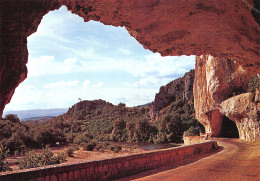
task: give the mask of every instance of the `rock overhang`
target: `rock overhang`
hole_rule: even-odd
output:
[[[17,0],[3,0],[0,2],[1,8],[1,23],[0,40],[1,46],[0,50],[1,54],[0,75],[0,116],[6,104],[9,103],[16,87],[26,78],[27,74],[26,64],[28,60],[27,37],[38,30],[37,28],[41,21],[42,17],[50,11],[58,9],[64,4],[69,11],[82,17],[86,22],[90,20],[99,21],[106,25],[121,26],[125,27],[132,36],[145,48],[149,49],[154,52],[159,52],[164,56],[187,55],[205,55],[209,54],[214,57],[223,58],[227,58],[240,64],[244,69],[252,74],[260,72],[260,38],[259,34],[260,30],[258,23],[259,15],[253,11],[254,18],[251,14],[252,7],[247,5],[255,3],[255,8],[259,7],[259,3],[255,0],[234,2],[226,0],[217,0],[207,1],[203,0],[183,1],[155,0],[142,1],[138,0],[109,0],[105,1],[91,0],[86,1],[78,0],[47,0],[37,1],[31,0],[27,1]],[[220,93],[209,95],[216,99]],[[207,101],[211,101],[210,97]]]

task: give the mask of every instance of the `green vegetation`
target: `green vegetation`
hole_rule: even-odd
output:
[[[10,171],[13,170],[9,167],[8,162],[3,161],[8,157],[8,155],[9,151],[4,147],[1,145],[0,146],[0,172]]]
[[[24,157],[20,160],[19,165],[20,169],[24,169],[33,168],[50,165],[63,163],[64,162],[66,161],[66,153],[65,151],[57,153],[57,155],[55,155],[49,150],[51,149],[46,149],[40,153],[36,153],[35,151],[31,151]]]
[[[193,103],[188,104],[184,102],[180,96],[166,108],[162,109],[159,117],[156,121],[151,122],[148,114],[149,108],[140,107],[134,108],[126,108],[124,104],[119,104],[118,106],[110,105],[103,107],[103,109],[92,106],[91,111],[87,111],[84,107],[76,112],[73,112],[74,115],[78,112],[84,120],[76,120],[73,116],[66,120],[62,116],[52,120],[39,123],[30,122],[28,123],[21,123],[19,119],[16,115],[7,115],[4,119],[0,121],[0,144],[6,147],[10,150],[10,154],[24,154],[26,149],[43,148],[47,145],[53,146],[62,145],[66,145],[70,143],[83,146],[87,150],[93,150],[96,146],[95,142],[100,141],[120,141],[143,142],[160,143],[177,142],[181,142],[184,131],[188,130],[191,126],[202,129],[203,127],[192,115],[194,112]],[[67,152],[70,157],[74,150]],[[85,103],[83,101],[79,103]]]
[[[110,145],[109,148],[110,150],[116,153],[117,153],[122,150],[122,146],[121,146],[117,144],[112,144],[114,145]]]
[[[87,151],[93,151],[96,145],[97,145],[95,141],[91,141],[87,143],[84,143],[83,145],[83,149]]]
[[[185,131],[188,130],[185,134],[190,135],[199,130],[203,130],[203,126],[192,116],[195,112],[192,100],[188,103],[183,100],[182,94],[175,96],[167,106],[161,109],[159,115],[156,120],[151,121],[149,113],[150,107],[140,107],[128,108],[122,103],[116,106],[101,100],[93,101],[81,101],[75,105],[65,114],[54,119],[43,122],[20,122],[19,118],[15,115],[7,115],[4,119],[0,121],[0,144],[9,150],[11,155],[23,155],[31,149],[42,148],[49,146],[62,146],[70,144],[81,145],[84,150],[91,151],[95,150],[103,152],[109,150],[117,153],[122,150],[122,146],[118,145],[111,145],[106,142],[100,144],[99,141],[123,141],[140,142],[159,143],[182,142],[182,137]],[[59,163],[65,161],[65,156],[72,157],[76,147],[72,147],[63,152],[55,156],[49,150],[45,150],[41,155],[32,151],[28,153],[26,157],[20,162],[20,169]],[[1,170],[8,170],[8,167],[1,166]],[[2,160],[0,165],[7,165]],[[131,151],[133,148],[129,148]]]
[[[184,137],[189,136],[199,136],[200,134],[200,129],[197,127],[192,127],[194,126],[190,127],[187,131],[184,132],[183,136],[186,136]]]
[[[79,150],[79,147],[77,145],[73,145],[73,146],[67,149],[66,152],[68,157],[73,157],[73,155],[74,151]]]

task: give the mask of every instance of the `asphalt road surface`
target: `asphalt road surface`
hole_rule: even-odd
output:
[[[214,152],[213,154],[200,155],[194,158],[181,162],[147,171],[143,172],[127,177],[119,179],[117,180],[120,181],[136,180],[145,181],[211,181],[260,181],[260,141],[254,142],[243,142],[238,139],[217,139],[218,145],[222,147],[218,152]]]

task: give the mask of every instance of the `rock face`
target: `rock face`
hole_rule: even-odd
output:
[[[260,137],[259,130],[259,103],[257,99],[257,93],[244,93],[248,91],[248,83],[253,73],[245,69],[234,60],[225,58],[218,58],[209,55],[205,56],[196,57],[195,79],[194,84],[194,103],[196,114],[196,118],[205,126],[206,132],[211,132],[216,136],[220,135],[223,117],[225,115],[236,123],[239,133],[241,139],[250,141]],[[255,71],[260,72],[259,66]]]
[[[254,93],[245,93],[240,95],[239,95],[228,99],[221,103],[221,112],[235,122],[239,131],[240,139],[244,140],[251,141],[255,140],[260,137],[260,126],[259,128],[260,120],[260,112],[258,107],[260,104],[255,102],[254,99]]]
[[[194,91],[196,100],[195,105],[197,118],[206,124],[206,129],[210,130],[209,123],[209,119],[214,132],[218,134],[217,130],[221,121],[221,113],[216,107],[229,97],[232,81],[242,84],[238,82],[248,78],[237,75],[238,79],[230,77],[230,82],[224,83],[235,70],[240,74],[244,70],[248,73],[259,73],[260,62],[259,61],[260,40],[259,33],[259,14],[257,9],[251,12],[253,6],[259,9],[259,1],[255,0],[242,1],[218,0],[205,1],[205,0],[182,1],[156,0],[148,0],[144,1],[136,0],[109,0],[105,1],[95,0],[81,1],[83,0],[40,0],[42,1],[0,0],[0,20],[1,24],[0,37],[0,53],[1,57],[0,68],[0,115],[1,117],[5,105],[9,103],[15,89],[27,76],[27,70],[26,65],[28,58],[27,41],[27,37],[36,31],[41,21],[42,17],[50,11],[57,9],[64,5],[73,13],[78,15],[86,21],[92,20],[99,21],[107,25],[120,26],[125,27],[132,36],[145,48],[149,49],[154,52],[158,52],[165,56],[170,55],[205,55],[209,54],[219,58],[214,58],[216,66],[207,61],[205,66],[202,60],[202,66],[198,66],[198,60],[196,67],[196,75],[204,76],[204,78],[200,78],[196,76],[195,90]],[[219,63],[223,63],[222,59],[229,60],[236,59],[234,70],[228,64],[228,60],[225,64],[230,68],[230,72],[226,72],[226,67],[221,67]],[[218,121],[213,121],[210,119],[213,115]],[[216,80],[214,75],[218,75]]]
[[[151,118],[154,119],[159,116],[159,111],[168,106],[173,102],[179,97],[182,97],[183,101],[187,103],[193,103],[193,92],[194,70],[190,70],[192,71],[186,73],[183,77],[176,79],[172,81],[166,85],[161,87],[159,93],[156,94],[154,100],[151,104],[149,113]]]
[[[129,32],[134,37],[146,48],[164,55],[204,55],[208,54],[218,57],[236,58],[246,68],[254,70],[254,66],[259,66],[259,38],[258,33],[260,29],[256,21],[259,19],[257,12],[253,18],[250,7],[242,1],[235,2],[227,0],[218,0],[206,1],[202,0],[186,1],[151,0],[147,1],[133,0],[110,0],[106,1],[92,0],[85,1],[79,0],[40,0],[42,1],[1,0],[0,5],[1,9],[0,20],[1,18],[0,45],[1,56],[0,73],[0,116],[5,106],[10,100],[16,87],[26,78],[27,72],[26,64],[28,59],[27,41],[27,37],[36,31],[41,21],[42,17],[50,11],[57,9],[63,5],[67,6],[70,11],[84,18],[84,21],[95,20],[108,25],[119,26],[124,26]],[[253,1],[247,0],[249,4],[253,5]],[[255,1],[256,8],[260,5]]]

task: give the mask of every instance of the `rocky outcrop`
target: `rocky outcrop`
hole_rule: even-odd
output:
[[[127,108],[125,104],[121,103],[117,105],[114,105],[110,103],[103,100],[95,100],[91,101],[85,100],[77,103],[70,108],[69,109],[66,113],[56,118],[56,119],[61,120],[65,120],[72,121],[76,120],[95,121],[99,120],[102,121],[114,121],[120,118],[124,120],[125,121],[129,119],[134,119],[132,118],[138,119],[139,117],[143,117],[148,119],[149,120],[148,108],[140,107]]]
[[[0,73],[0,117],[5,106],[10,100],[17,86],[26,78],[27,72],[26,64],[28,59],[27,41],[27,37],[36,31],[41,21],[42,17],[50,11],[57,9],[63,5],[67,6],[68,10],[82,17],[86,22],[90,20],[99,21],[107,25],[120,26],[125,27],[132,36],[141,44],[146,48],[154,52],[158,52],[164,55],[204,55],[208,54],[218,57],[235,58],[245,68],[251,71],[255,71],[255,67],[259,67],[259,27],[256,21],[259,21],[259,15],[251,10],[249,4],[253,5],[253,0],[235,2],[228,0],[217,0],[207,1],[201,0],[187,1],[151,0],[147,1],[133,0],[110,0],[106,1],[92,0],[85,1],[79,0],[40,0],[42,1],[0,0],[0,17],[1,21],[0,40],[0,52],[1,56]],[[255,1],[257,8],[259,3]]]
[[[249,78],[253,74],[259,73],[260,62],[259,61],[260,40],[259,33],[259,2],[255,0],[242,1],[218,0],[207,1],[203,0],[184,1],[154,0],[147,1],[133,0],[110,0],[106,1],[92,0],[85,1],[79,0],[40,0],[42,1],[0,0],[0,20],[1,24],[0,37],[0,53],[1,57],[0,68],[0,117],[5,106],[9,102],[16,88],[27,76],[27,70],[26,65],[28,58],[27,41],[27,37],[36,31],[41,21],[42,17],[50,11],[57,9],[64,5],[73,13],[78,15],[86,21],[92,20],[99,21],[107,25],[120,26],[125,27],[131,36],[133,36],[145,48],[149,49],[154,52],[158,52],[165,56],[170,55],[197,55],[195,72],[194,93],[194,100],[196,112],[196,116],[205,126],[207,131],[211,131],[218,136],[221,123],[222,114],[233,115],[232,111],[224,111],[220,105],[235,94],[244,92]],[[246,121],[246,115],[250,117],[248,120],[253,120],[247,110],[245,115],[240,118]],[[253,124],[252,121],[247,121],[242,127],[246,124]],[[160,109],[160,106],[156,106],[155,110]],[[255,2],[255,9],[251,8]],[[208,54],[213,56],[199,56]],[[242,107],[247,109],[247,106]]]
[[[248,84],[249,80],[253,75],[254,73],[247,70],[241,65],[233,59],[222,58],[218,58],[209,55],[205,56],[196,57],[195,79],[194,84],[194,103],[196,114],[196,118],[205,126],[206,132],[211,132],[216,136],[220,135],[223,117],[223,114],[236,123],[239,133],[240,139],[250,141],[260,137],[259,130],[259,104],[257,101],[258,93],[248,93]],[[260,72],[259,67],[256,67],[256,71]]]
[[[168,106],[177,99],[181,97],[181,98],[185,103],[189,104],[193,103],[193,88],[194,74],[194,70],[190,70],[192,71],[186,73],[183,77],[176,79],[172,81],[166,85],[161,87],[159,91],[160,92],[155,95],[155,100],[151,103],[149,107],[150,109],[149,113],[151,118],[154,119],[159,116],[159,111]]]
[[[42,1],[24,1],[16,0],[11,2],[8,0],[1,0],[0,5],[0,21],[1,25],[0,34],[0,96],[0,118],[1,116],[5,105],[9,103],[14,93],[15,89],[20,83],[26,79],[27,75],[27,69],[26,64],[28,60],[27,37],[36,32],[37,28],[41,21],[42,17],[50,11],[57,9],[62,5],[54,1],[50,1],[46,0]]]
[[[226,100],[220,104],[222,114],[226,115],[229,118],[235,122],[239,131],[240,139],[249,141],[253,141],[260,137],[260,111],[259,107],[260,103],[256,103],[254,99],[254,93],[245,93],[240,95],[232,97]]]

